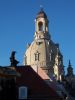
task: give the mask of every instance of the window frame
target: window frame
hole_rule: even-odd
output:
[[[27,87],[25,86],[20,86],[19,89],[19,97],[18,95],[19,99],[19,100],[26,99],[27,99]],[[23,93],[23,94],[22,95],[22,93]]]
[[[39,54],[41,54],[37,51],[35,54],[35,61],[39,61]]]

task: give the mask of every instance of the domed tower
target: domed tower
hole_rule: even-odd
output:
[[[34,34],[35,39],[39,38],[37,39],[41,38],[46,39],[50,39],[50,35],[47,33],[49,32],[48,29],[48,25],[49,21],[48,21],[46,13],[41,9],[41,10],[37,15],[35,21],[35,36]]]
[[[36,69],[38,69],[38,67],[40,67],[45,71],[48,76],[53,77],[55,74],[54,68],[55,64],[55,60],[57,53],[57,48],[58,48],[57,44],[54,43],[51,39],[51,37],[49,33],[49,23],[46,13],[41,9],[39,13],[37,15],[35,21],[35,31],[34,38],[33,42],[29,45],[28,46],[28,47],[25,53],[24,58],[24,65],[30,65]],[[63,59],[62,60],[62,56],[61,59],[61,63]],[[59,73],[58,76],[59,78]],[[60,55],[61,56],[61,52]],[[59,63],[59,60],[58,61]],[[63,66],[63,63],[62,64]],[[57,66],[58,68],[58,65]]]

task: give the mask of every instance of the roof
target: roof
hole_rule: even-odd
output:
[[[41,78],[31,67],[32,66],[19,66],[18,68],[17,66],[17,70],[16,68],[17,72],[21,73],[21,77],[17,77],[17,86],[23,86],[21,85],[26,86],[30,89],[28,90],[31,90],[31,94],[33,94],[35,96],[39,95],[44,96],[49,96],[49,98],[52,97],[58,97],[59,99],[59,97],[55,90],[49,85],[44,81],[45,80]],[[53,100],[55,100],[54,98]]]
[[[41,18],[39,17],[46,18],[47,18],[47,16],[45,12],[41,9],[39,13],[37,14],[36,18]]]
[[[35,72],[43,79],[46,80],[50,80],[51,81],[50,77],[49,77],[41,67],[37,67],[37,68],[34,66],[32,67]]]
[[[15,69],[14,68],[14,67],[7,66],[5,67],[0,66],[0,76],[5,76],[3,77],[9,76],[7,77],[11,76],[9,77],[14,76],[19,76],[19,72],[18,74]]]

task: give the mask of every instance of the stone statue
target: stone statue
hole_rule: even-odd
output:
[[[10,59],[11,65],[12,66],[18,66],[16,65],[20,62],[15,59],[15,55],[16,51],[12,51]]]

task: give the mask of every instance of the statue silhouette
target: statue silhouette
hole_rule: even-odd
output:
[[[16,65],[20,62],[15,59],[15,55],[16,51],[12,51],[10,58],[11,66],[18,66]]]

